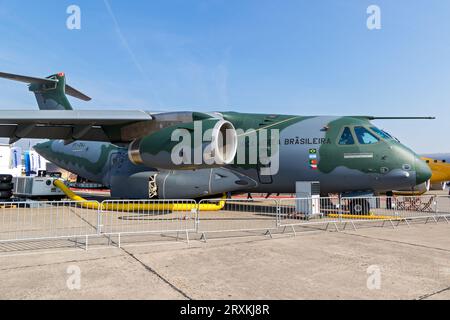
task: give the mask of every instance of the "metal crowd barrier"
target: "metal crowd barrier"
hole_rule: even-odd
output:
[[[341,214],[340,207],[340,201],[339,197],[332,197],[322,198],[316,197],[318,198],[302,198],[280,199],[279,203],[278,226],[283,228],[304,225],[337,223]]]
[[[333,224],[337,229],[339,224],[352,224],[355,229],[355,222],[373,222],[380,221],[384,223],[388,222],[394,225],[404,222],[408,225],[410,221],[417,219],[421,219],[438,221],[439,219],[443,219],[447,221],[450,216],[450,197],[446,197],[431,195],[423,195],[425,196],[361,197],[341,198],[337,197],[325,198],[302,198],[284,199],[279,201],[280,212],[279,213],[279,227],[291,227],[303,225],[324,224]]]
[[[277,220],[278,204],[276,200],[272,199],[258,198],[252,199],[208,199],[199,201],[199,207],[213,203],[222,202],[223,206],[221,210],[216,210],[212,211],[206,210],[198,210],[198,216],[197,227],[196,231],[204,235],[208,233],[249,231],[265,231],[269,233],[272,230],[277,229]]]
[[[434,218],[437,222],[442,219],[446,221],[448,224],[450,217],[450,196],[437,196],[436,199],[435,209],[435,213]]]
[[[109,200],[102,202],[99,221],[99,229],[101,234],[109,235],[120,234],[168,233],[177,232],[195,232],[196,226],[197,204],[195,200],[187,200]]]
[[[264,231],[271,236],[274,230],[291,228],[295,234],[295,226],[321,225],[334,226],[339,232],[342,224],[346,227],[349,222],[355,228],[356,222],[380,221],[390,223],[394,226],[403,222],[408,224],[415,219],[424,219],[426,222],[444,220],[448,223],[450,218],[450,196],[408,196],[344,198],[335,197],[321,198],[303,198],[269,199],[262,198],[246,199],[205,199],[198,203],[194,200],[109,200],[99,203],[95,201],[83,202],[66,201],[56,202],[12,202],[0,204],[0,243],[27,240],[86,238],[86,246],[89,237],[119,235],[119,244],[121,235],[130,234],[144,234],[185,233],[188,241],[190,232],[201,234],[206,240],[206,234],[231,232]]]
[[[78,238],[98,234],[98,210],[91,210],[83,207],[82,203],[70,201],[50,202],[34,202],[12,202],[0,204],[0,242],[7,242],[27,240],[41,240],[67,238]]]
[[[432,195],[426,195],[424,196],[399,196],[387,197],[388,196],[379,197],[343,198],[341,201],[343,212],[347,212],[349,219],[359,220],[408,221],[414,219],[419,219],[428,218],[436,216],[437,208],[437,197]]]

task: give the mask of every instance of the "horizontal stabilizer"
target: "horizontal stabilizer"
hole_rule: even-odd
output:
[[[0,72],[0,78],[22,82],[26,83],[30,85],[30,91],[36,92],[40,93],[53,91],[60,87],[64,89],[64,93],[68,95],[79,99],[85,101],[90,101],[91,98],[70,86],[65,83],[65,73],[60,73],[44,78],[33,77],[8,73]]]
[[[72,87],[68,85],[66,85],[65,88],[65,92],[66,94],[84,101],[90,101],[91,99],[91,98],[79,91]]]
[[[39,78],[27,76],[13,74],[0,72],[0,78],[2,78],[17,81],[26,83],[31,84],[43,84],[50,85],[54,84],[58,82],[58,80],[43,78]]]

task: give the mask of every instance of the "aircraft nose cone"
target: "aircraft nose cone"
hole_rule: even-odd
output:
[[[416,181],[417,185],[419,185],[426,182],[431,178],[432,174],[432,172],[430,168],[425,161],[421,160],[420,158],[416,158],[416,164],[415,162],[416,172]]]

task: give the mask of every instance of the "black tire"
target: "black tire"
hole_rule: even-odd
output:
[[[13,195],[11,191],[0,191],[0,199],[10,199],[12,196]]]
[[[13,183],[8,183],[2,182],[4,183],[0,183],[0,191],[10,191],[12,190],[14,186]]]
[[[9,183],[11,182],[13,177],[11,176],[13,175],[10,175],[0,174],[0,183]]]
[[[354,199],[353,201],[352,199],[349,206],[350,212],[353,215],[369,215],[370,213],[370,203],[365,199]]]

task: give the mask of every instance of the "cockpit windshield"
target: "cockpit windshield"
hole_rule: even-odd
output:
[[[345,127],[345,129],[344,129],[339,142],[339,145],[353,145],[355,144],[354,139],[352,135],[351,131],[349,127]]]
[[[398,142],[400,141],[395,137],[385,131],[380,129],[376,127],[371,127],[370,129],[372,130],[382,138],[388,140],[394,140]]]
[[[394,139],[390,134],[376,127],[371,127],[370,129],[372,130],[382,138],[387,140],[391,140]]]
[[[360,144],[372,144],[377,143],[380,139],[373,134],[367,129],[364,127],[359,126],[354,128],[355,133],[358,140]]]

